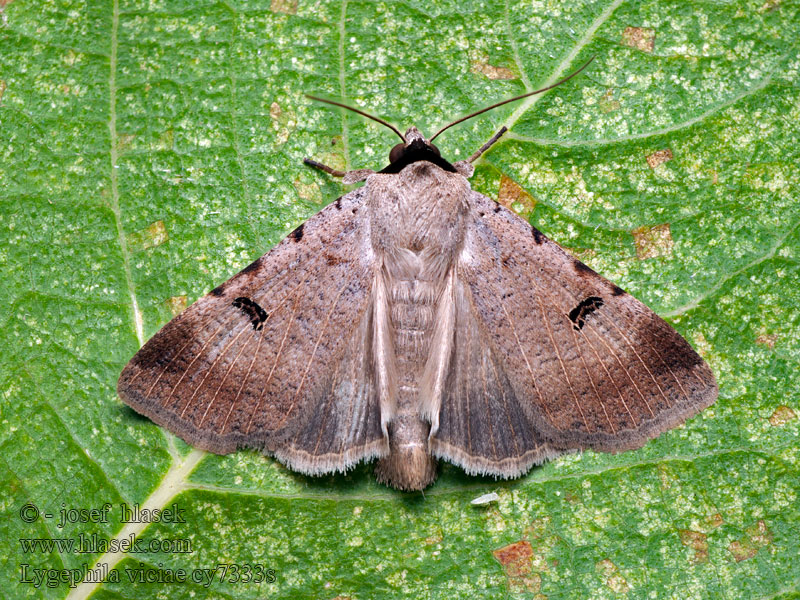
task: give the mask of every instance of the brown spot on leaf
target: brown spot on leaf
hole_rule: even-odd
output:
[[[174,317],[185,309],[187,305],[187,295],[181,295],[179,296],[175,296],[168,298],[165,302],[166,306]]]
[[[617,566],[609,559],[604,559],[595,564],[596,571],[606,578],[605,584],[613,591],[617,593],[624,594],[628,592],[630,588],[627,582],[619,572]]]
[[[669,223],[652,226],[643,226],[633,230],[632,233],[636,250],[637,258],[641,260],[663,256],[668,256],[672,253],[673,242]]]
[[[644,52],[653,52],[654,48],[655,31],[651,28],[633,27],[628,26],[622,33],[622,44],[631,47],[638,49]]]
[[[164,222],[160,220],[153,223],[146,228],[137,232],[130,233],[126,236],[126,240],[128,247],[131,252],[136,252],[158,246],[166,242],[169,238]]]
[[[132,146],[136,136],[131,134],[119,134],[117,137],[117,149],[119,153],[123,153],[128,150]]]
[[[670,148],[666,148],[652,153],[646,156],[646,160],[649,166],[654,169],[660,165],[667,162],[673,158],[673,154]]]
[[[432,545],[440,543],[443,539],[443,534],[440,530],[434,534],[435,535],[430,536],[425,539],[425,545]]]
[[[797,417],[796,413],[788,406],[782,405],[777,407],[769,419],[770,424],[774,427],[782,426],[796,419]]]
[[[306,183],[301,179],[302,175],[293,181],[293,185],[299,197],[307,201],[318,204],[322,202],[322,194],[319,187],[316,182]]]
[[[674,475],[665,464],[659,464],[657,468],[658,475],[661,483],[659,487],[663,490],[670,489],[675,479]]]
[[[771,12],[778,9],[780,7],[782,0],[766,0],[762,6],[758,10],[759,13]]]
[[[277,102],[273,102],[270,106],[270,110],[269,112],[271,119],[276,120],[280,118],[282,114],[282,110]]]
[[[7,84],[6,84],[5,80],[0,80],[0,100],[2,100],[4,93],[7,88]]]
[[[621,106],[619,101],[615,100],[613,97],[613,89],[608,89],[598,102],[598,105],[602,113],[609,113],[618,110]]]
[[[472,73],[481,74],[493,80],[506,80],[515,79],[517,76],[513,71],[507,68],[493,66],[484,61],[478,60],[473,60],[471,64],[470,70]]]
[[[768,545],[772,542],[773,537],[771,531],[767,528],[766,524],[763,520],[759,520],[755,525],[746,529],[746,535],[738,540],[731,542],[729,546],[729,550],[733,555],[734,559],[738,562],[752,558],[758,553],[759,549]]]
[[[681,543],[685,546],[691,547],[694,551],[694,556],[689,560],[693,564],[704,563],[708,561],[708,546],[706,534],[691,530],[680,530],[679,532]]]
[[[715,513],[707,518],[705,522],[709,529],[715,529],[720,526],[724,523],[724,519],[720,513]]]
[[[756,338],[755,343],[761,345],[766,346],[770,348],[774,348],[778,336],[774,334],[761,334]]]
[[[493,551],[493,555],[504,568],[508,579],[508,587],[513,590],[525,590],[536,593],[540,590],[541,577],[533,571],[532,559],[534,554],[531,544],[527,540],[522,540]]]
[[[289,135],[295,124],[292,119],[291,115],[285,113],[277,102],[272,102],[269,113],[270,115],[272,128],[276,136],[276,144],[284,144],[288,139]]]
[[[9,24],[6,16],[4,12],[6,6],[14,0],[0,0],[0,27],[5,27]]]
[[[168,129],[161,133],[158,139],[154,144],[154,149],[167,150],[172,150],[174,147],[174,130]],[[180,183],[184,179],[179,177],[175,183]]]
[[[297,13],[298,4],[298,0],[271,0],[270,9],[271,11],[276,13],[293,14]]]
[[[499,203],[523,216],[532,213],[536,205],[536,201],[532,196],[509,177],[503,175],[500,180],[498,198]]]

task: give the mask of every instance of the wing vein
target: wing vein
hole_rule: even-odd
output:
[[[645,369],[662,396],[667,403],[668,408],[671,408],[671,404],[666,396],[657,380],[645,362],[636,350],[635,347],[624,333],[613,321],[613,319],[605,319],[610,322],[615,329],[616,329],[636,356],[637,359]],[[652,417],[655,418],[655,414],[647,401],[645,399],[645,403]]]
[[[588,378],[609,425],[613,435],[616,435],[616,431],[606,409],[605,404],[594,382],[592,375],[580,346],[577,333],[575,332],[574,328],[570,328],[576,346]],[[587,339],[587,344],[589,343]]]
[[[489,359],[490,364],[502,396],[504,408],[505,410],[514,446],[516,455],[520,455],[516,434],[508,407],[507,397],[502,382],[491,354],[491,350],[489,350],[490,354]],[[482,373],[483,371],[483,360],[482,362]]]
[[[539,294],[537,294],[536,297],[539,304],[543,320],[546,326],[551,343],[558,359],[566,380],[576,405],[588,432],[590,429],[588,422],[583,412],[574,389],[571,382],[560,353],[554,339],[550,322],[546,314],[543,303]]]
[[[206,409],[197,428],[202,428],[204,422],[207,415],[218,396],[219,392],[222,388],[228,376],[237,363],[239,358],[249,343],[245,342],[242,346],[238,353],[230,365],[222,379]],[[234,344],[247,328],[244,328],[228,346],[229,347]],[[227,353],[227,347],[225,351]]]
[[[316,352],[323,336],[326,332],[329,324],[331,315],[338,304],[338,302],[342,294],[347,287],[346,283],[339,291],[326,317],[326,319],[322,329],[316,341],[314,348],[310,357],[301,381],[295,393],[292,405],[286,415],[286,419],[290,416],[297,404],[297,399],[304,385],[312,364],[316,355]]]
[[[229,418],[238,402],[239,397],[247,382],[252,371],[252,369],[259,354],[263,339],[265,335],[261,334],[258,339],[259,340],[246,374],[230,407],[220,430],[220,434],[223,433]]]
[[[180,416],[181,420],[183,417],[185,412],[214,369],[220,360],[227,354],[228,350],[238,339],[242,335],[249,325],[249,323],[245,323],[241,330],[228,343],[225,347],[214,359],[211,364],[206,370],[202,380],[194,389],[192,394],[181,411]],[[211,402],[213,403],[213,397]]]
[[[589,343],[603,368],[619,393],[620,399],[633,424],[635,428],[638,427],[636,420],[632,414],[625,400],[621,389],[612,375],[603,362],[593,345]],[[616,358],[618,362],[620,362],[618,358],[611,349],[605,342],[602,337],[593,330],[590,329],[598,340],[605,346],[609,353]],[[587,337],[587,343],[588,341],[588,335]]]
[[[512,329],[516,343],[525,362],[533,384],[538,396],[539,396],[541,406],[542,406],[553,424],[554,428],[558,429],[546,403],[539,389],[528,359],[523,349],[513,321],[503,303],[501,298],[495,293],[495,294]]]
[[[288,319],[286,329],[280,345],[277,352],[271,369],[258,400],[251,414],[245,434],[248,435],[252,426],[253,421],[260,407],[265,394],[271,381],[279,360],[282,354],[284,346],[295,317],[299,300],[299,296],[297,296],[294,301],[292,316]]]

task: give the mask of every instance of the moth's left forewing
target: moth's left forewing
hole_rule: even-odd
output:
[[[269,451],[296,470],[312,474],[341,470],[362,459],[386,453],[371,359],[372,282],[374,269],[363,190],[356,190],[331,204],[302,225],[268,253],[184,311],[154,335],[124,369],[117,387],[122,400],[195,446],[224,454],[244,446]]]
[[[677,332],[642,303],[591,270],[510,211],[474,191],[470,196],[472,219],[457,267],[457,276],[464,297],[457,305],[459,323],[475,322],[460,329],[463,339],[478,335],[489,350],[472,358],[473,369],[454,376],[448,399],[443,399],[439,419],[443,423],[463,422],[457,427],[435,433],[453,456],[466,453],[476,458],[460,457],[460,463],[472,461],[476,471],[512,476],[554,452],[582,448],[616,451],[635,448],[711,404],[717,396],[716,380],[707,365]],[[508,429],[517,428],[516,444],[530,447],[498,450],[496,431],[488,431],[475,419],[472,424],[448,412],[484,410],[477,402],[481,385],[490,391],[487,401],[503,408]],[[495,430],[503,423],[494,420]],[[519,411],[526,420],[517,419]]]

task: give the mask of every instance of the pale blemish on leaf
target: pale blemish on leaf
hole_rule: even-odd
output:
[[[688,530],[680,530],[679,533],[681,542],[684,546],[688,546],[694,550],[694,554],[690,559],[690,563],[695,564],[704,563],[708,561],[708,548],[707,535],[698,531]]]
[[[5,14],[5,7],[14,0],[0,0],[0,26],[5,27],[8,25],[7,17]]]
[[[634,239],[637,257],[639,260],[643,260],[663,256],[668,256],[672,253],[673,243],[670,230],[670,225],[667,223],[653,226],[644,226],[634,229],[631,233]]]
[[[185,309],[187,305],[187,295],[180,295],[168,298],[165,302],[166,306],[172,315],[177,315]]]
[[[758,10],[759,13],[771,12],[779,8],[782,0],[766,0],[762,6]]]
[[[0,102],[2,99],[4,94],[7,87],[5,80],[0,80]]]
[[[793,409],[786,405],[782,405],[777,407],[769,419],[770,424],[774,427],[782,426],[796,419],[797,416]]]
[[[172,150],[174,147],[174,132],[171,128],[161,133],[158,139],[154,144],[154,149],[161,150]]]
[[[614,89],[608,89],[598,102],[598,106],[603,113],[609,113],[618,110],[621,106],[619,101],[614,99]]]
[[[719,527],[724,523],[724,519],[720,513],[714,513],[706,518],[703,522],[704,527],[708,532]]]
[[[163,221],[160,220],[153,223],[146,228],[142,230],[128,234],[126,237],[127,246],[131,252],[137,252],[161,245],[169,239],[167,230]]]
[[[285,143],[295,125],[294,119],[287,113],[283,111],[277,102],[273,102],[270,106],[270,113],[272,128],[276,133],[276,143],[280,145]]]
[[[630,587],[627,581],[619,572],[618,568],[611,560],[606,558],[596,563],[596,570],[601,576],[605,577],[605,584],[613,591],[620,594],[625,594],[629,591]]]
[[[322,203],[322,194],[317,182],[306,183],[302,180],[302,175],[293,181],[293,185],[298,194],[299,197],[307,201],[317,204]]]
[[[712,347],[702,332],[697,331],[693,333],[692,338],[693,345],[695,349],[702,357],[707,358],[711,355]],[[713,406],[709,411],[709,413],[713,411]]]
[[[670,472],[670,470],[667,465],[663,464],[659,464],[657,470],[660,481],[660,489],[664,490],[671,489],[672,485],[676,478],[674,474]]]
[[[551,558],[554,547],[558,541],[559,537],[550,531],[550,524],[551,522],[549,517],[543,517],[532,522],[525,528],[522,539],[531,541],[532,554],[531,559],[531,564],[533,571],[540,574],[550,570],[552,560]]]
[[[660,165],[667,162],[673,158],[673,154],[670,148],[665,148],[667,149],[660,150],[646,156],[646,160],[649,166],[654,169]]]
[[[532,557],[534,553],[530,543],[526,540],[522,540],[493,551],[493,555],[505,569],[509,589],[513,591],[525,591],[537,593],[541,585],[541,576],[537,573],[533,573]]]
[[[755,343],[759,345],[765,346],[771,349],[774,348],[776,342],[779,337],[775,334],[768,334],[762,333],[755,338]]]
[[[770,544],[773,537],[771,531],[767,528],[766,524],[763,520],[759,520],[755,525],[746,529],[746,535],[739,539],[730,543],[729,550],[733,555],[734,559],[739,562],[753,558],[758,552],[762,548]]]
[[[517,78],[517,75],[509,68],[493,66],[482,60],[473,60],[471,63],[470,72],[477,74],[481,74],[492,80],[509,80]]]
[[[628,26],[622,33],[622,44],[645,52],[652,53],[654,49],[655,30],[651,28],[633,27]]]
[[[136,136],[132,134],[117,134],[117,151],[120,155],[129,150],[133,143],[136,138]]]
[[[510,178],[502,174],[499,185],[498,202],[502,205],[524,216],[530,215],[536,207],[536,200],[526,191]]]
[[[292,15],[297,13],[298,5],[298,0],[271,0],[270,9],[274,13],[292,14]]]

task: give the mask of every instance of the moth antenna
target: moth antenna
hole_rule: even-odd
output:
[[[379,123],[389,128],[399,136],[405,144],[406,140],[404,136],[396,127],[384,120],[367,113],[359,109],[334,101],[306,94],[306,97],[313,100],[337,106],[351,111],[361,115]]]
[[[564,83],[576,76],[586,68],[594,60],[596,56],[592,56],[589,60],[584,63],[580,68],[564,78],[546,87],[530,92],[502,101],[472,113],[448,124],[437,131],[429,140],[430,143],[440,134],[449,128],[464,121],[505,104],[512,102],[547,91]]]

